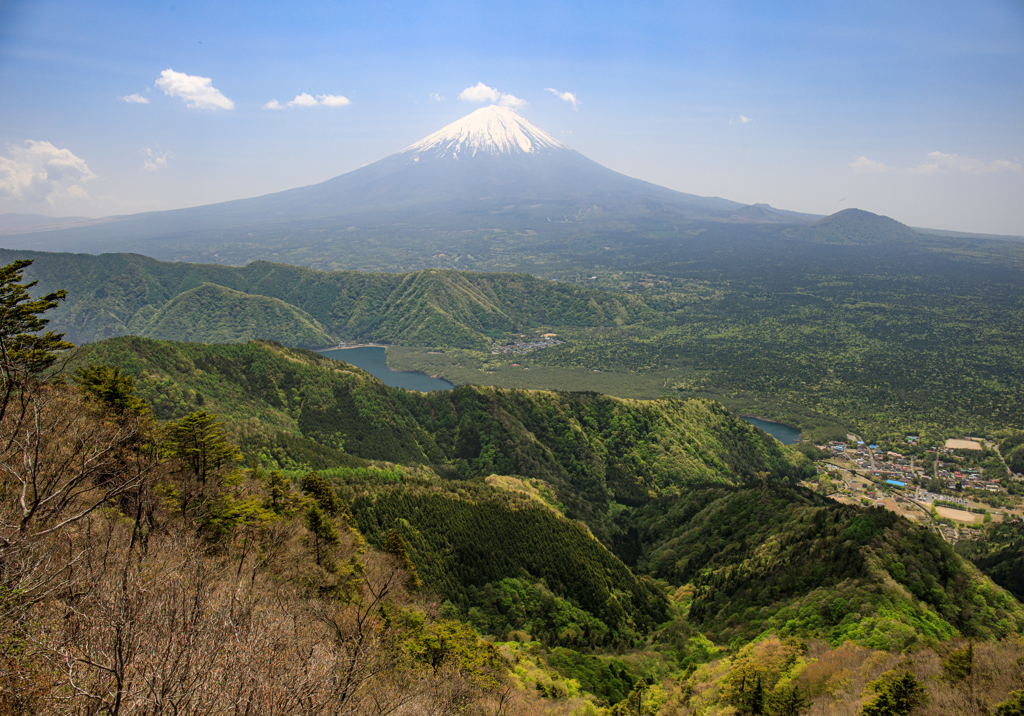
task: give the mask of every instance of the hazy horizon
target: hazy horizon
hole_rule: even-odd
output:
[[[744,3],[714,8],[695,3],[597,4],[581,16],[571,4],[526,3],[507,8],[455,3],[371,7],[175,2],[129,10],[108,1],[85,6],[56,1],[0,3],[0,212],[99,217],[222,202],[314,184],[383,159],[489,102],[510,106],[550,135],[610,169],[679,191],[821,215],[856,207],[925,228],[1024,236],[1024,6],[1018,2],[873,4],[842,8]]]

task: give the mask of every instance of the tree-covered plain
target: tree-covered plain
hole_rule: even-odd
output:
[[[3,260],[36,257],[30,272],[44,291],[68,288],[69,304],[55,313],[55,324],[77,342],[130,333],[177,339],[240,340],[269,337],[294,346],[317,336],[307,327],[319,325],[332,338],[418,347],[398,367],[425,370],[462,382],[549,389],[584,387],[597,370],[605,392],[632,397],[696,396],[716,399],[731,409],[794,424],[816,438],[855,432],[875,440],[902,434],[988,434],[1022,427],[1016,406],[1024,394],[1024,241],[926,235],[886,218],[851,209],[806,227],[773,222],[734,223],[713,221],[577,218],[560,225],[554,234],[495,235],[471,250],[457,232],[432,257],[421,256],[416,240],[374,241],[375,250],[393,252],[391,264],[367,263],[367,246],[353,248],[350,267],[411,273],[326,272],[258,261],[243,267],[164,263],[124,253],[95,256],[2,251]],[[268,314],[267,297],[294,306],[287,333],[260,329],[212,303],[195,315],[206,334],[198,335],[181,316],[161,322],[155,314],[177,296],[210,283],[262,301],[244,313]],[[490,356],[490,346],[539,329],[557,332],[563,344],[524,356]],[[453,271],[458,268],[528,272],[534,276]],[[321,266],[308,252],[295,262]],[[156,332],[156,326],[178,326],[180,332]],[[509,370],[512,361],[532,370]]]

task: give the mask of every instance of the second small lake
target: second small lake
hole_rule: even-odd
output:
[[[450,390],[455,386],[448,381],[430,376],[420,372],[411,372],[395,371],[388,368],[386,362],[386,349],[382,347],[370,346],[364,347],[337,349],[323,352],[325,356],[348,363],[362,369],[381,380],[388,386],[423,392]]]
[[[784,444],[794,444],[800,442],[801,438],[799,429],[782,424],[766,421],[751,417],[743,417],[742,419],[768,433]]]

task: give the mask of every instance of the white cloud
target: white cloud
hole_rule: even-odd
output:
[[[151,149],[147,148],[145,151],[145,157],[143,161],[143,169],[147,171],[156,171],[165,166],[170,155],[169,151],[159,155],[154,153]]]
[[[138,93],[134,93],[120,98],[127,103],[149,104],[149,100],[145,97],[138,94]]]
[[[155,85],[169,96],[181,97],[185,102],[187,107],[197,109],[234,109],[234,102],[226,97],[218,90],[212,86],[212,80],[206,77],[192,76],[166,69],[156,81]]]
[[[929,152],[930,163],[920,165],[918,169],[924,173],[931,173],[943,170],[957,171],[972,174],[990,173],[1002,171],[1021,171],[1021,164],[1003,160],[996,160],[987,164],[979,160],[952,154],[947,154],[937,151]]]
[[[888,168],[883,164],[877,161],[871,160],[864,156],[859,156],[857,160],[849,165],[849,166],[857,171],[879,173],[888,171]]]
[[[561,100],[572,104],[574,111],[578,111],[579,99],[572,93],[567,91],[565,92],[561,92],[553,88],[546,88],[544,90],[552,93]]]
[[[11,145],[9,157],[0,156],[0,197],[22,200],[28,202],[53,202],[55,198],[65,195],[80,198],[88,196],[79,183],[97,178],[84,161],[66,149],[59,149],[50,143],[28,140],[22,145]]]
[[[744,124],[749,123],[753,121],[753,119],[743,115],[739,115],[734,118],[730,118],[729,123],[730,125],[739,124]]]
[[[317,98],[322,106],[336,107],[345,106],[350,104],[350,100],[344,96],[338,95],[330,95],[326,94],[324,95],[317,95]]]
[[[497,104],[515,109],[520,109],[528,105],[527,101],[516,97],[510,94],[502,93],[495,89],[478,82],[477,85],[464,89],[459,95],[459,99],[475,103],[484,103],[489,102],[493,104]]]
[[[527,101],[516,97],[510,94],[502,94],[499,103],[502,106],[509,107],[515,109],[521,109],[528,105]]]
[[[908,175],[917,174],[929,175],[944,172],[954,172],[972,174],[993,173],[1003,171],[1010,171],[1021,172],[1022,164],[1005,160],[997,160],[987,163],[977,159],[936,151],[928,152],[929,161],[923,163],[913,167],[895,167],[861,156],[848,166],[855,170],[863,172],[904,174]]]
[[[500,93],[494,88],[489,87],[480,82],[476,85],[465,89],[459,94],[459,99],[475,103],[482,103],[486,102],[497,103],[500,98]]]
[[[278,110],[287,107],[313,107],[317,106],[338,107],[349,105],[351,103],[348,98],[340,95],[333,95],[325,94],[314,96],[304,92],[298,95],[292,100],[282,105],[275,98],[263,105],[263,109]]]
[[[445,98],[437,93],[430,93],[429,98],[430,102],[439,102],[441,101]]]
[[[301,107],[307,107],[316,106],[318,103],[317,99],[307,93],[301,93],[295,97],[292,101],[288,102],[287,106],[292,107],[296,106]]]

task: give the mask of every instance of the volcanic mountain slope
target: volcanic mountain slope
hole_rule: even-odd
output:
[[[478,110],[389,157],[322,183],[259,197],[184,209],[109,218],[87,226],[33,234],[32,247],[94,251],[127,249],[154,256],[183,258],[220,252],[217,247],[245,247],[251,259],[254,249],[283,245],[294,247],[331,239],[337,245],[329,250],[340,256],[353,231],[390,227],[406,231],[411,227],[461,231],[519,230],[546,231],[549,223],[570,221],[575,217],[676,221],[691,217],[729,220],[743,205],[736,202],[681,193],[617,173],[572,150],[507,107],[492,106]],[[29,246],[11,236],[8,247]],[[786,215],[795,224],[809,217]]]

